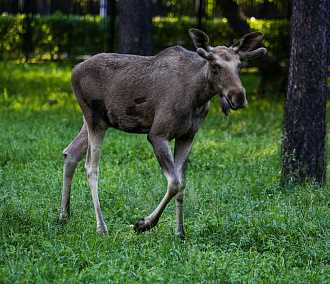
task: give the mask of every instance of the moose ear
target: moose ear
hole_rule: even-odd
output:
[[[262,47],[260,48],[258,48],[252,51],[246,52],[239,52],[240,59],[243,60],[249,60],[256,59],[256,58],[264,56],[267,52],[267,49]]]
[[[209,52],[207,51],[203,48],[197,48],[196,52],[202,57],[206,59],[207,60],[212,61],[214,58],[213,54],[211,53],[213,52]]]
[[[209,38],[207,34],[200,30],[194,28],[190,28],[188,32],[193,42],[196,49],[201,48],[202,48],[206,51],[210,50],[209,49]]]
[[[260,44],[263,39],[263,33],[259,32],[252,32],[243,36],[233,47],[237,52],[248,52],[256,49],[256,47]]]

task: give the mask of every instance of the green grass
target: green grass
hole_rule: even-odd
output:
[[[109,129],[105,142],[101,166],[100,199],[110,235],[102,238],[95,233],[96,225],[92,203],[82,164],[77,171],[72,190],[72,219],[64,227],[56,223],[59,211],[62,177],[62,150],[78,132],[83,120],[70,91],[70,67],[55,65],[19,65],[0,63],[0,69],[0,239],[0,283],[242,283],[267,283],[272,282],[289,283],[330,283],[330,193],[328,187],[321,189],[308,185],[303,187],[283,189],[279,188],[282,103],[278,101],[257,100],[252,95],[248,109],[233,113],[227,118],[218,112],[215,103],[210,114],[195,140],[188,171],[185,207],[186,240],[182,242],[174,237],[175,217],[173,203],[166,209],[158,226],[146,234],[136,235],[130,226],[138,219],[150,213],[164,193],[166,184],[149,144],[144,135],[132,135]],[[249,94],[253,93],[258,79],[255,75],[246,75],[243,79]]]

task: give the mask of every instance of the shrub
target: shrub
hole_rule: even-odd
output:
[[[65,15],[35,16],[29,19],[26,15],[20,14],[18,15],[2,15],[0,18],[0,60],[15,59],[21,60],[28,57],[32,61],[51,60],[75,59],[83,55],[94,54],[107,50],[108,44],[110,40],[108,30],[109,22],[97,16],[69,16]],[[188,17],[155,17],[153,20],[154,31],[153,29],[154,47],[155,53],[168,46],[179,44],[191,48],[192,43],[188,36],[187,30],[191,27],[196,26],[196,19]],[[288,23],[284,20],[255,20],[249,22],[252,29],[260,30],[265,33],[265,44],[272,53],[282,60],[287,59],[288,45]],[[204,22],[204,28],[209,34],[213,44],[229,44],[235,35],[228,25],[226,19],[218,19],[208,20]],[[31,36],[26,33],[30,32]]]
[[[61,15],[43,16],[38,16],[31,18],[29,30],[24,21],[28,20],[26,15],[8,15],[0,17],[0,59],[22,59],[25,57],[29,57],[35,60],[59,60],[69,58],[74,58],[81,55],[97,53],[106,49],[105,44],[108,40],[108,34],[106,31],[108,24],[103,22],[100,17],[88,16],[65,16]],[[30,29],[31,37],[29,42],[30,46],[28,52],[24,47],[24,37]]]

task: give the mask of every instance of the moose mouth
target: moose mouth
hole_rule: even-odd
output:
[[[230,109],[235,110],[239,109],[237,108],[239,107],[235,107],[231,101],[227,96],[224,95],[220,97],[220,102],[221,108],[223,112],[227,117],[230,111]]]

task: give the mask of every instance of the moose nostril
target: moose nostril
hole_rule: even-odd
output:
[[[243,89],[232,89],[234,90],[230,90],[228,94],[228,97],[233,106],[239,108],[243,107],[247,104],[246,103],[245,93]]]

